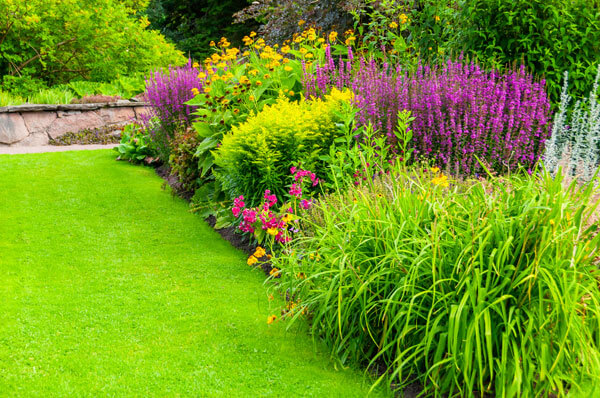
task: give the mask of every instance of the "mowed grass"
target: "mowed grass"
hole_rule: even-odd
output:
[[[284,323],[266,325],[267,316],[274,311],[269,306],[263,275],[245,265],[245,255],[234,249],[196,215],[189,213],[187,204],[161,188],[162,180],[149,168],[114,161],[115,153],[105,150],[28,155],[0,155],[0,396],[225,396],[229,397],[284,396],[350,397],[367,395],[370,383],[356,370],[337,370],[302,328],[286,332]]]

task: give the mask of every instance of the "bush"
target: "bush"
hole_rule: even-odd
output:
[[[531,71],[539,75],[543,75],[548,83],[549,94],[554,102],[559,102],[561,87],[560,83],[562,71],[568,70],[575,83],[572,88],[576,97],[583,97],[590,91],[596,66],[600,61],[600,8],[597,1],[581,0],[570,1],[556,0],[476,0],[467,2],[461,7],[460,28],[456,29],[456,51],[465,50],[467,54],[485,63],[493,62],[497,65],[503,65],[522,60]]]
[[[155,156],[155,151],[152,147],[149,136],[144,127],[135,123],[133,123],[126,126],[123,130],[121,140],[118,146],[113,149],[119,153],[117,160],[126,160],[130,162],[137,163],[144,161],[146,158]]]
[[[312,170],[318,175],[323,175],[325,165],[319,161],[319,156],[325,153],[339,133],[336,123],[340,118],[335,114],[342,109],[341,103],[349,99],[348,94],[335,91],[324,100],[316,100],[312,102],[291,102],[286,98],[281,98],[273,105],[265,107],[262,112],[248,118],[246,122],[238,126],[234,126],[231,133],[224,136],[221,145],[215,152],[215,164],[220,167],[217,177],[231,198],[243,195],[250,206],[255,206],[260,202],[262,193],[269,188],[278,197],[285,195],[285,187],[290,168],[301,164],[303,168]]]
[[[569,112],[569,105],[571,97],[568,93],[568,75],[566,71],[559,109],[555,115],[554,120],[551,139],[547,141],[544,159],[546,167],[554,174],[562,161],[566,167],[565,173],[570,176],[576,176],[584,181],[588,181],[593,177],[600,162],[600,104],[598,100],[598,87],[600,80],[600,64],[599,64],[596,78],[588,99],[576,102],[574,108]]]
[[[333,87],[349,87],[355,94],[354,104],[359,109],[357,120],[359,125],[372,124],[377,131],[393,140],[397,114],[402,110],[409,110],[414,118],[412,147],[417,157],[434,158],[438,165],[455,169],[462,174],[481,172],[481,167],[477,158],[489,164],[494,171],[504,172],[517,169],[520,165],[532,170],[540,156],[550,128],[550,105],[546,94],[544,81],[535,81],[532,75],[525,73],[524,67],[501,74],[496,71],[485,72],[476,63],[466,64],[448,61],[440,67],[436,66],[420,65],[415,72],[404,71],[399,66],[395,69],[387,64],[380,65],[373,60],[360,59],[352,65],[341,63],[337,68],[332,59],[305,76],[305,96],[321,95]]]
[[[169,165],[171,168],[171,174],[176,176],[183,190],[187,192],[194,192],[200,185],[200,171],[197,158],[195,154],[202,138],[192,130],[185,133],[176,135],[171,144],[172,149],[169,160]]]
[[[88,0],[0,0],[0,76],[4,75],[3,88],[10,91],[18,89],[17,93],[26,97],[44,87],[68,82],[76,78],[97,81],[109,81],[120,75],[128,75],[171,64],[184,64],[185,58],[157,32],[145,29],[149,22],[143,18],[135,18],[134,13],[144,6],[144,2],[129,4],[113,0],[92,1]]]
[[[590,226],[592,214],[599,204],[591,199],[599,193],[591,184],[579,189],[575,183],[563,190],[562,176],[517,177],[458,182],[448,178],[435,169],[422,170],[416,168],[323,197],[304,218],[302,233],[272,264],[282,271],[277,288],[291,300],[285,315],[295,320],[307,311],[311,314],[313,333],[327,341],[333,355],[345,362],[367,361],[372,368],[387,369],[388,381],[405,385],[419,381],[430,396],[468,396],[492,392],[496,396],[551,396],[575,389],[588,377],[597,382],[600,372],[600,291],[598,287],[597,257],[600,238],[597,225]]]

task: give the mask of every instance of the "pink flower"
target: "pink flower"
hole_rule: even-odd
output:
[[[300,186],[299,186],[295,183],[294,182],[290,188],[289,193],[292,196],[298,197],[298,198],[302,196],[302,190]]]
[[[300,203],[301,207],[305,209],[309,209],[312,205],[312,201],[313,200],[309,201],[305,199],[302,199]]]
[[[290,168],[290,171],[292,175],[296,173],[297,169],[297,167],[293,166]]]
[[[238,217],[240,215],[241,211],[242,210],[238,207],[233,207],[232,210],[233,215],[236,217]]]

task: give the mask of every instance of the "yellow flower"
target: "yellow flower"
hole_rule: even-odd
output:
[[[336,41],[338,34],[336,31],[333,31],[329,33],[329,41],[332,43]]]
[[[200,94],[199,90],[198,89],[194,87],[195,88],[191,88],[193,89],[191,90],[194,95],[196,96]]]
[[[255,99],[256,98],[252,95],[250,95],[249,98],[250,101],[254,101]]]
[[[281,52],[285,54],[289,52],[292,49],[287,45],[286,45],[281,48]]]
[[[289,66],[286,65],[284,68],[285,71],[289,72],[293,70],[293,68]]]
[[[434,19],[437,23],[438,22],[440,21],[440,17],[436,15],[435,14]]]
[[[321,38],[318,39],[317,42],[322,44],[323,43],[325,42],[325,39],[321,37]]]
[[[205,79],[207,77],[206,73],[202,72],[201,71],[198,75],[198,78],[201,79]]]
[[[211,89],[210,87],[205,87],[203,91],[205,92],[203,93],[210,93]]]
[[[268,230],[267,228],[267,233],[270,235],[274,236],[278,234],[278,232],[279,232],[277,228],[269,228]]]
[[[194,62],[192,66],[194,67],[192,68],[198,68],[199,66],[198,62]]]
[[[401,23],[401,24],[405,24],[408,20],[408,18],[406,14],[403,13],[399,15],[399,19]]]
[[[398,25],[397,23],[393,21],[393,23],[392,21],[389,25],[389,26],[391,29],[395,29],[399,26]]]
[[[271,254],[267,254],[267,259],[269,259],[269,261],[272,257],[272,255]]]
[[[350,36],[345,40],[345,44],[348,46],[352,44],[355,40],[355,37],[354,36]]]
[[[314,57],[315,56],[311,53],[308,53],[304,56],[308,59],[310,59]]]
[[[274,276],[278,275],[280,270],[277,268],[275,267],[271,269],[270,274],[271,276],[276,275]]]
[[[275,315],[270,315],[267,319],[267,324],[272,324],[277,318],[277,316]]]
[[[261,81],[257,81],[254,83],[258,86],[261,86],[262,84],[262,82]]]
[[[250,52],[248,51],[244,51],[242,55],[245,56],[245,57],[250,55]]]
[[[265,249],[259,246],[258,246],[255,251],[254,255],[256,258],[260,258],[264,256],[266,253]]]
[[[257,263],[258,261],[258,259],[253,255],[249,257],[247,261],[247,264],[251,266]]]
[[[259,72],[258,70],[254,69],[250,71],[249,70],[249,74],[253,76],[256,76]]]
[[[230,101],[228,99],[224,99],[220,102],[224,105],[230,104],[229,103]]]
[[[264,77],[265,79],[269,79],[271,76],[269,74],[265,74]]]
[[[304,273],[302,272],[301,272],[297,274],[297,278],[300,279],[305,279],[306,277]]]
[[[289,223],[289,222],[291,219],[291,214],[288,213],[282,217],[282,221],[285,223]]]
[[[448,187],[449,185],[448,179],[446,175],[441,174],[441,175],[432,179],[432,183],[435,185],[437,185],[443,187]]]
[[[251,38],[256,36],[258,34],[256,32],[252,31],[249,35]]]
[[[298,51],[302,54],[305,54],[309,51],[305,48],[302,48]]]
[[[307,22],[304,20],[299,20],[298,22],[298,26],[301,26],[305,24]]]
[[[241,76],[239,80],[240,84],[249,84],[251,83],[249,79],[244,75],[242,76]]]
[[[293,90],[289,90],[288,94],[291,96],[295,96],[293,95],[295,94]]]
[[[435,173],[439,172],[440,169],[438,167],[434,167],[429,170],[433,173]]]
[[[216,43],[214,41],[210,41],[209,45],[212,47],[216,46]]]
[[[300,43],[305,39],[301,36],[298,36],[295,40],[294,38],[294,42],[299,43]]]

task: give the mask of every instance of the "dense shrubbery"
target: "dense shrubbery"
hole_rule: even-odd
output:
[[[125,3],[113,0],[92,1],[86,0],[14,0],[0,0],[0,76],[4,76],[1,83],[4,90],[23,96],[28,96],[43,88],[77,79],[97,81],[109,81],[119,76],[148,71],[150,68],[185,63],[183,56],[157,32],[145,29],[149,21],[137,18],[133,14],[143,8],[147,1]]]
[[[234,126],[231,133],[224,136],[220,146],[215,153],[215,162],[219,169],[217,178],[232,198],[240,195],[244,196],[250,205],[258,205],[261,193],[268,189],[279,196],[285,191],[286,179],[290,167],[301,164],[303,168],[307,168],[322,176],[326,167],[319,159],[341,133],[336,125],[341,121],[338,115],[343,109],[341,102],[350,100],[349,96],[339,92],[334,92],[323,101],[319,100],[308,102],[295,103],[283,98],[273,105],[265,107],[262,112],[250,117],[246,122],[238,126]]]

